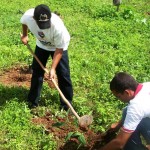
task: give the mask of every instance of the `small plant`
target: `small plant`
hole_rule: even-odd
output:
[[[123,14],[123,18],[126,19],[133,19],[134,17],[134,12],[132,10],[128,9],[124,10]]]
[[[52,125],[53,126],[60,128],[59,127],[64,125],[66,123],[62,122],[57,122]]]
[[[67,135],[65,140],[68,141],[72,138],[76,138],[79,142],[79,145],[77,149],[82,146],[85,146],[86,144],[86,140],[83,134],[79,132],[69,132],[68,135]]]

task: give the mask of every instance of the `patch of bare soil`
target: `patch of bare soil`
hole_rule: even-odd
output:
[[[32,74],[32,69],[28,66],[14,66],[13,68],[7,69],[1,72],[3,73],[0,73],[0,83],[6,86],[21,86],[29,88],[30,87],[30,83]],[[45,81],[47,82],[50,88],[55,88],[53,83],[51,82],[53,81],[48,80],[48,76],[45,75],[44,80]]]
[[[84,130],[78,127],[80,126],[76,125],[75,124],[75,118],[72,116],[68,116],[68,118],[63,118],[57,117],[53,118],[51,117],[55,115],[52,115],[51,112],[46,112],[44,116],[42,117],[37,117],[32,119],[32,121],[34,124],[41,125],[44,127],[45,131],[47,134],[52,133],[58,144],[58,149],[61,150],[96,150],[96,149],[101,147],[104,143],[106,143],[111,139],[110,137],[103,140],[101,134],[95,133],[90,129]],[[28,66],[18,67],[20,66],[14,66],[14,67],[7,70],[4,70],[0,75],[0,83],[7,86],[24,86],[29,88],[30,84],[31,76],[31,71]],[[73,137],[68,141],[66,143],[65,138],[70,132],[78,132],[83,134],[85,138],[86,142],[86,146],[83,146],[79,147],[80,143],[78,140],[78,138]]]
[[[41,125],[44,127],[46,133],[48,134],[53,133],[54,137],[58,144],[58,149],[61,150],[95,150],[101,147],[106,143],[104,140],[102,142],[102,137],[100,133],[94,133],[90,128],[86,130],[81,129],[78,125],[75,125],[75,119],[73,116],[69,115],[68,114],[68,118],[63,118],[57,117],[54,119],[52,119],[53,114],[52,116],[51,112],[46,112],[44,116],[42,117],[37,117],[32,119],[32,121],[34,124]],[[66,136],[67,138],[68,133],[72,133],[70,132],[78,132],[84,135],[84,137],[86,141],[86,145],[79,147],[80,143],[81,144],[77,137],[71,137],[70,140],[66,141],[65,140]]]
[[[20,66],[14,66],[14,67],[3,71],[0,75],[0,83],[6,86],[23,86],[28,87],[30,86],[31,72],[28,66],[18,67]]]

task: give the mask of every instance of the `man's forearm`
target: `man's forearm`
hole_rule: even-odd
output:
[[[28,29],[27,25],[23,24],[22,23],[22,28],[23,36],[27,36],[28,34]]]
[[[63,49],[56,49],[55,53],[54,54],[52,64],[51,69],[54,69],[55,70],[61,58],[63,53]]]
[[[111,141],[103,147],[98,150],[121,150],[122,148],[122,144],[121,146],[120,142],[115,139]]]

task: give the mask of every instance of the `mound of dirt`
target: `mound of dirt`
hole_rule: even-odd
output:
[[[58,117],[52,118],[53,114],[50,113],[52,112],[46,112],[44,116],[42,117],[36,117],[32,119],[32,121],[34,124],[41,125],[44,127],[46,133],[48,134],[53,133],[54,137],[58,144],[58,149],[61,150],[94,150],[94,149],[102,147],[102,145],[104,144],[104,140],[102,143],[102,139],[101,134],[95,133],[90,129],[90,128],[86,130],[82,130],[76,123],[75,125],[76,119],[71,115],[67,115],[69,116],[64,118]],[[65,139],[68,135],[69,133],[73,133],[72,132],[81,134],[82,135],[83,135],[86,142],[86,145],[79,147],[79,146],[81,143],[78,138],[80,136],[72,137],[67,141],[65,141]]]

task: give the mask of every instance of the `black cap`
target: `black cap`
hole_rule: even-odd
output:
[[[34,12],[34,18],[36,21],[40,29],[45,29],[50,28],[50,24],[51,12],[48,6],[43,4],[36,6]]]

